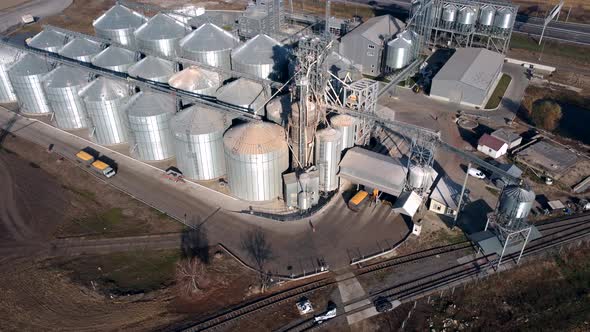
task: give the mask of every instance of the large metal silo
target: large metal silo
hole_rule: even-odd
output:
[[[176,64],[170,61],[155,57],[151,56],[147,56],[147,57],[141,60],[127,69],[130,76],[134,76],[146,79],[153,81],[164,83],[168,83],[169,79],[174,73],[176,69]]]
[[[400,69],[404,67],[410,63],[413,59],[414,52],[413,48],[416,46],[414,44],[417,39],[417,37],[415,33],[409,30],[406,30],[400,34],[394,39],[387,43],[386,56],[386,66],[392,69]]]
[[[356,126],[357,123],[356,118],[346,114],[338,114],[330,117],[330,123],[332,127],[338,130],[342,133],[342,150],[355,146]]]
[[[7,102],[15,102],[17,98],[9,78],[8,73],[9,68],[18,60],[20,53],[17,49],[5,46],[0,46],[0,102],[6,103]]]
[[[80,93],[83,98],[91,124],[90,128],[92,133],[92,137],[95,142],[102,145],[112,145],[124,143],[128,141],[128,120],[125,108],[129,98],[130,89],[128,85],[122,82],[108,79],[103,77],[99,77],[85,87]]]
[[[87,112],[82,97],[78,94],[90,80],[90,74],[80,69],[63,65],[56,68],[44,78],[44,87],[46,94],[48,100],[54,113],[54,120],[58,128],[69,130],[87,128],[88,124]]]
[[[127,72],[130,67],[136,63],[139,59],[139,54],[135,52],[126,49],[113,46],[110,46],[92,58],[91,62],[95,66],[119,72]]]
[[[315,156],[320,178],[319,185],[320,191],[327,192],[335,190],[338,188],[338,177],[337,175],[340,158],[342,150],[342,133],[336,129],[330,128],[325,128],[327,129],[318,130],[316,134],[316,151]]]
[[[168,56],[180,56],[180,49],[179,42],[185,35],[191,31],[190,27],[185,25],[171,17],[162,13],[158,13],[137,29],[134,34],[136,39],[137,46],[143,49],[151,50],[153,52],[157,55]]]
[[[289,116],[291,112],[291,100],[290,95],[283,95],[281,96],[277,96],[267,103],[265,107],[266,111],[266,118],[270,121],[283,126],[288,122]]]
[[[203,95],[214,96],[222,81],[219,73],[194,66],[191,66],[171,76],[168,82],[171,87]]]
[[[509,185],[504,188],[500,196],[500,200],[498,208],[498,213],[504,217],[505,219],[513,221],[526,218],[529,214],[535,200],[536,196],[533,191],[514,185]]]
[[[282,196],[282,173],[289,168],[289,152],[284,130],[281,126],[266,122],[239,124],[227,130],[224,136],[224,147],[228,182],[232,194],[241,199],[248,201],[269,201]]]
[[[140,92],[131,98],[126,110],[128,115],[131,138],[131,152],[139,159],[149,161],[155,161],[168,159],[174,157],[174,148],[173,139],[170,128],[170,121],[176,110],[176,100],[171,96],[149,92]]]
[[[261,84],[244,78],[240,78],[220,87],[217,91],[217,99],[222,102],[250,109],[253,112],[259,111],[255,114],[263,114],[264,110],[263,106],[267,98],[267,92]]]
[[[93,25],[97,36],[108,39],[123,45],[135,45],[135,40],[134,31],[148,20],[142,15],[124,6],[117,4],[111,8],[93,22]]]
[[[44,76],[48,74],[52,69],[52,65],[44,59],[31,54],[25,54],[21,59],[8,70],[8,75],[22,112],[33,114],[45,114],[51,112],[51,108],[45,94],[42,81]]]
[[[43,50],[50,52],[57,53],[68,41],[68,36],[60,32],[53,30],[43,30],[26,42],[29,47],[35,48]]]
[[[234,50],[232,53],[232,66],[233,70],[257,76],[265,79],[280,80],[286,73],[288,60],[287,59],[287,50],[282,44],[270,37],[263,34],[259,34]]]
[[[230,33],[211,23],[205,23],[181,40],[180,45],[182,57],[188,59],[200,62],[212,66],[227,69],[231,69],[231,51],[239,45],[239,39]]]
[[[224,176],[226,172],[223,142],[223,135],[229,124],[227,117],[219,111],[200,105],[196,105],[175,114],[172,118],[170,126],[173,134],[177,165],[186,177],[198,180],[210,180]]]
[[[494,20],[494,26],[501,29],[510,29],[512,26],[514,22],[515,14],[511,9],[507,8],[500,8],[496,13]]]
[[[82,38],[75,38],[70,41],[57,52],[62,56],[80,61],[86,62],[90,62],[93,57],[102,51],[102,47],[99,43]]]

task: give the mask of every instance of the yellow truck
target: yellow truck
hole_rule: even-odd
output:
[[[81,150],[76,154],[76,158],[78,162],[91,167],[92,169],[108,178],[110,178],[116,174],[116,171],[107,163],[95,157],[95,155],[98,156],[98,152],[88,147]],[[88,151],[94,151],[94,154],[89,153]]]
[[[360,210],[364,202],[368,200],[369,195],[366,191],[362,190],[360,190],[349,200],[348,205],[348,206],[352,211],[357,212]]]

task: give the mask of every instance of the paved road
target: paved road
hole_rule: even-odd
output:
[[[336,197],[331,205],[309,220],[282,223],[239,213],[232,212],[247,204],[198,186],[187,184],[176,184],[162,178],[161,171],[129,158],[42,123],[17,116],[17,120],[10,130],[16,135],[43,146],[54,143],[56,152],[72,158],[79,149],[89,145],[118,162],[119,174],[107,181],[112,185],[180,220],[187,214],[188,223],[200,225],[210,244],[221,243],[240,258],[251,265],[256,265],[246,245],[256,233],[261,237],[272,254],[264,268],[280,274],[298,274],[304,271],[308,272],[318,267],[318,260],[323,259],[333,269],[347,266],[351,258],[368,255],[394,246],[402,240],[410,231],[409,227],[400,216],[392,213],[389,207],[382,205],[367,208],[356,214],[347,209],[344,199],[340,196]],[[9,111],[0,109],[0,127],[4,128],[15,114]],[[313,223],[315,231],[310,227],[309,221]]]

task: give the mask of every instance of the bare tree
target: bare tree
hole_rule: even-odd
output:
[[[261,292],[264,292],[270,283],[270,273],[265,271],[266,263],[272,258],[272,251],[265,234],[259,227],[246,233],[242,240],[242,247],[248,254],[255,264],[255,268],[258,270]]]
[[[206,276],[205,264],[197,258],[190,258],[184,259],[178,262],[176,266],[176,281],[179,292],[181,296],[190,297],[196,296],[202,293],[204,289],[208,286],[209,282]]]

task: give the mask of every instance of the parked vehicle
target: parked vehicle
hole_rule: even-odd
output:
[[[93,170],[106,177],[110,178],[116,174],[115,170],[108,160],[111,160],[105,157],[99,158],[99,152],[89,147],[86,147],[78,152],[76,155],[76,160],[80,163],[92,168]]]
[[[116,174],[116,172],[111,166],[104,162],[100,160],[95,160],[91,165],[93,169],[108,178],[110,178]]]
[[[374,304],[375,307],[378,312],[388,312],[394,309],[393,304],[387,298],[381,297],[377,297],[379,298],[375,299]]]
[[[361,208],[364,203],[368,200],[369,195],[365,190],[361,190],[355,194],[348,202],[348,206],[352,211],[356,212],[360,211]]]
[[[486,176],[481,170],[474,168],[468,168],[468,170],[467,172],[469,175],[479,179],[485,179],[486,177]]]

